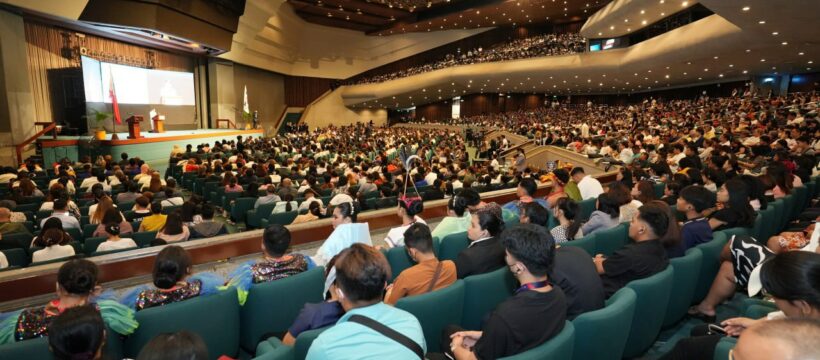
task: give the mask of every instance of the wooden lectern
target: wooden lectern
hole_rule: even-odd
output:
[[[164,127],[164,123],[165,117],[162,115],[158,115],[153,118],[153,132],[156,133],[163,133],[165,132]]]
[[[130,117],[126,120],[128,124],[129,132],[128,139],[139,139],[143,137],[141,135],[140,124],[143,120],[143,116],[135,115]]]

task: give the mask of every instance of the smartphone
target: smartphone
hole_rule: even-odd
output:
[[[727,334],[726,330],[718,325],[714,324],[709,324],[708,327],[708,331],[713,334],[720,334],[725,335]]]

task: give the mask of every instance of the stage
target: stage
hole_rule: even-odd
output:
[[[263,129],[249,130],[219,129],[201,129],[199,130],[187,130],[167,131],[163,133],[155,133],[143,132],[141,139],[128,139],[128,133],[117,133],[119,140],[111,140],[112,134],[107,134],[107,140],[97,140],[92,136],[58,136],[56,140],[46,135],[37,140],[42,150],[43,162],[47,166],[65,157],[76,162],[81,156],[88,155],[93,158],[97,155],[111,154],[115,161],[119,161],[121,153],[125,152],[131,157],[138,157],[148,163],[150,167],[164,172],[167,167],[169,157],[174,145],[177,145],[184,150],[187,144],[191,144],[195,150],[197,145],[207,143],[213,145],[215,141],[230,140],[236,140],[237,136],[244,136],[242,138],[264,136]]]

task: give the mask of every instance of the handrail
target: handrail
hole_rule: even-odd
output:
[[[282,124],[287,113],[288,107],[286,103],[281,113],[277,119],[276,118],[276,123],[273,127],[275,133],[269,136],[275,136],[279,134],[279,129]]]
[[[216,119],[216,128],[220,128],[220,124],[223,122],[226,122],[228,127],[225,128],[231,128],[236,129],[236,125],[235,124],[232,120],[228,119]]]
[[[31,143],[35,141],[41,136],[46,133],[53,130],[53,137],[55,140],[57,136],[56,131],[57,124],[53,122],[49,123],[41,122],[36,122],[35,125],[40,125],[44,126],[44,128],[31,137],[27,139],[21,143],[16,145],[16,155],[18,164],[22,164],[22,149]]]

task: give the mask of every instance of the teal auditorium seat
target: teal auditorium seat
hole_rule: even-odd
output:
[[[313,342],[319,335],[330,327],[323,328],[306,331],[298,335],[294,346],[290,346],[282,344],[281,340],[275,337],[272,337],[261,343],[257,347],[255,360],[301,360],[305,359],[308,351]]]
[[[602,254],[608,256],[612,255],[616,251],[627,245],[631,241],[628,234],[629,224],[627,223],[621,223],[615,227],[608,229],[598,231],[592,234],[595,238],[595,255]]]
[[[263,204],[258,207],[254,209],[249,210],[246,216],[246,228],[251,229],[261,228],[261,224],[263,219],[267,219],[270,215],[275,206],[274,202],[269,204]]]
[[[303,273],[286,278],[265,283],[251,285],[245,304],[240,310],[241,327],[240,332],[240,346],[249,353],[255,351],[259,342],[264,340],[263,335],[273,333],[284,333],[293,322],[305,303],[318,303],[323,301],[324,277],[324,267],[316,267]]]
[[[729,354],[732,349],[736,346],[737,342],[737,338],[727,337],[723,337],[718,343],[715,349],[713,357],[714,360],[725,360],[729,358]]]
[[[750,233],[754,238],[759,240],[765,242],[767,238],[762,237],[765,233],[764,224],[763,222],[764,220],[762,212],[758,212],[755,220],[754,225]]]
[[[776,220],[775,210],[773,206],[768,206],[766,210],[762,210],[759,212],[762,217],[761,222],[761,226],[758,233],[757,238],[762,241],[767,241],[770,237],[774,235],[775,227],[774,225]]]
[[[713,232],[713,241],[698,245],[694,248],[700,249],[702,253],[702,257],[701,268],[699,273],[697,285],[692,299],[692,303],[699,303],[707,294],[719,270],[721,264],[720,255],[724,247],[728,241],[727,235],[721,231]]]
[[[480,330],[482,320],[502,302],[511,296],[514,290],[518,285],[516,280],[508,268],[504,267],[488,273],[470,276],[464,278],[465,289],[465,293],[461,326],[468,330]]]
[[[665,192],[665,188],[666,184],[661,182],[657,182],[653,186],[654,193],[657,199],[663,198]]]
[[[588,220],[591,215],[596,209],[597,198],[590,199],[584,200],[579,203],[581,211],[581,217],[582,221]]]
[[[608,299],[604,308],[579,315],[572,321],[576,332],[573,359],[578,360],[621,360],[624,351],[636,308],[637,298],[635,291],[630,288],[626,287],[621,289]]]
[[[288,225],[292,223],[294,219],[298,216],[298,211],[291,211],[289,212],[275,213],[271,213],[268,219],[262,221],[261,226],[262,228],[266,228],[268,226],[273,224]]]
[[[462,320],[464,297],[465,292],[463,280],[458,280],[453,284],[445,288],[424,294],[402,298],[395,305],[394,307],[407,311],[415,316],[421,324],[424,334],[428,352],[439,352],[441,335],[444,328],[451,324],[457,324]]]
[[[469,241],[466,232],[461,232],[459,233],[449,234],[442,239],[439,246],[439,254],[438,256],[440,260],[455,260],[460,252],[468,247]]]
[[[648,278],[632,281],[626,285],[637,293],[636,311],[633,317],[631,328],[624,352],[624,356],[629,358],[641,355],[653,344],[661,329],[674,283],[674,269],[671,265],[665,270]]]
[[[23,267],[27,266],[29,262],[30,258],[26,251],[20,248],[14,248],[0,251],[5,255],[10,268],[13,266]]]
[[[42,337],[23,341],[10,343],[0,346],[0,358],[5,359],[47,360],[55,359],[49,349],[48,337]],[[120,335],[109,328],[105,329],[107,334],[103,351],[103,358],[110,359],[123,359],[123,345]]]
[[[670,263],[674,269],[674,287],[673,287],[663,324],[664,327],[669,327],[677,323],[686,315],[692,301],[699,279],[699,274],[702,267],[703,255],[702,251],[697,248],[692,248],[687,251],[685,256],[677,258],[671,259]]]
[[[388,250],[382,250],[382,251],[387,259],[391,269],[392,278],[391,282],[395,280],[401,272],[410,267],[414,265],[414,263],[407,253],[406,249],[403,245],[398,247],[395,247]]]
[[[248,212],[253,208],[257,198],[251,197],[239,197],[235,201],[231,206],[230,214],[234,221],[239,222],[246,222],[246,217]]]
[[[579,247],[583,249],[592,256],[596,255],[595,250],[596,252],[596,236],[594,232],[593,234],[587,235],[580,239],[572,240],[562,244],[564,246],[572,246]]]
[[[144,345],[156,336],[162,333],[176,332],[184,330],[196,333],[202,337],[207,347],[211,359],[216,359],[223,355],[234,357],[238,356],[239,344],[240,322],[238,298],[234,287],[209,296],[199,297],[180,302],[138,311],[135,318],[139,323],[139,329],[125,340],[125,356],[135,358]]]
[[[574,326],[571,322],[567,321],[562,331],[554,337],[543,344],[519,354],[499,359],[502,360],[529,360],[558,359],[572,359],[574,350],[574,344],[576,335]]]

